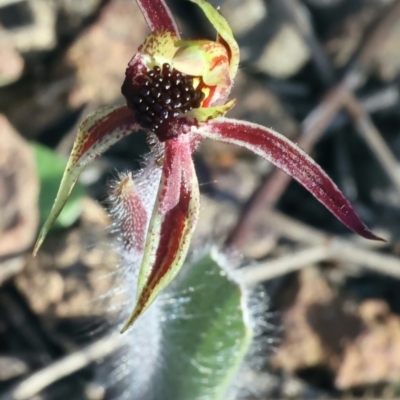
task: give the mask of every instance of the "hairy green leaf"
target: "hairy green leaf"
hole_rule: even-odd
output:
[[[242,305],[242,293],[237,284],[229,279],[225,271],[219,264],[220,257],[215,257],[215,252],[204,256],[188,268],[180,275],[171,291],[173,300],[166,307],[167,320],[163,328],[165,348],[163,359],[165,380],[163,384],[162,392],[168,395],[164,398],[178,400],[213,400],[226,399],[226,392],[248,350],[252,337],[252,331],[245,323]]]

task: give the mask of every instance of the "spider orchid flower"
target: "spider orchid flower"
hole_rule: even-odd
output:
[[[51,226],[63,208],[74,185],[83,169],[92,161],[120,139],[141,129],[156,137],[162,148],[162,156],[156,160],[161,170],[158,193],[149,219],[144,211],[144,204],[147,200],[140,196],[129,176],[122,180],[114,195],[118,195],[131,213],[123,223],[130,226],[131,238],[125,239],[142,251],[141,264],[139,273],[136,304],[122,331],[126,331],[174,278],[181,268],[187,254],[192,234],[199,217],[199,188],[191,154],[203,138],[209,138],[245,147],[277,166],[300,183],[341,221],[349,228],[365,238],[380,240],[361,221],[348,201],[324,171],[304,152],[288,139],[273,130],[256,124],[223,117],[235,105],[235,100],[227,101],[239,65],[239,49],[228,24],[219,12],[204,0],[193,0],[202,10],[217,32],[216,40],[181,40],[177,26],[164,0],[136,0],[151,31],[128,65],[122,89],[127,105],[118,107],[106,107],[88,116],[81,125],[51,213],[40,234],[34,250],[35,255]]]

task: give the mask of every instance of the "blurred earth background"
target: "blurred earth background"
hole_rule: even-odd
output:
[[[228,20],[241,47],[241,66],[232,96],[240,99],[230,115],[271,127],[296,142],[317,160],[345,193],[368,226],[389,241],[375,244],[353,236],[298,184],[289,182],[283,174],[242,148],[208,141],[203,143],[194,156],[202,192],[202,213],[192,247],[213,243],[233,245],[247,257],[260,261],[262,268],[248,278],[252,282],[262,282],[269,294],[275,341],[265,353],[265,362],[250,380],[264,399],[371,398],[400,398],[400,166],[400,0],[214,0]],[[104,278],[116,263],[116,257],[107,246],[109,220],[103,204],[107,196],[106,183],[120,171],[138,168],[147,148],[144,134],[131,135],[116,145],[86,170],[69,208],[35,260],[30,254],[39,226],[48,213],[81,118],[101,106],[124,103],[120,91],[126,66],[148,31],[134,0],[0,0],[0,399],[9,400],[12,388],[28,376],[95,339],[93,331],[103,312],[92,300],[111,289],[112,282]],[[51,385],[31,399],[107,399],[106,387],[92,381],[95,366],[91,365]],[[182,0],[169,0],[186,37],[213,37],[214,33],[195,6]]]

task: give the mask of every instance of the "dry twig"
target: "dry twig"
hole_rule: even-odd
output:
[[[300,268],[313,262],[317,262],[327,259],[335,259],[340,261],[353,263],[378,273],[386,274],[400,280],[400,258],[380,253],[360,246],[353,242],[334,235],[330,235],[294,220],[278,212],[270,211],[266,220],[269,228],[272,232],[297,242],[315,246],[311,249],[307,249],[293,255],[283,257],[282,260],[275,260],[261,264],[261,266],[253,266],[248,268],[244,275],[244,279],[249,283],[254,283],[263,280],[271,279]]]
[[[34,373],[16,386],[2,397],[1,400],[28,400],[49,386],[63,378],[66,377],[98,360],[111,354],[123,345],[124,341],[120,335],[113,335],[99,340],[81,350],[67,356],[57,361]]]

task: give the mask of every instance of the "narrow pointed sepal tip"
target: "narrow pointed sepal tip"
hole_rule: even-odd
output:
[[[33,258],[35,258],[43,243],[47,235],[48,234],[43,232],[43,228],[40,232],[38,237],[35,243],[32,253]]]
[[[136,306],[132,313],[131,314],[128,318],[120,332],[120,334],[124,334],[136,321],[143,313],[145,311],[143,308]]]
[[[38,252],[42,244],[42,241],[37,240],[34,246],[32,253],[33,258],[36,258]]]
[[[356,213],[356,212],[353,208],[349,202],[347,207],[349,208],[348,212],[340,219],[350,230],[366,239],[384,242],[388,242],[380,236],[374,234],[362,221]]]
[[[364,238],[372,240],[380,241],[385,243],[389,242],[387,240],[381,237],[376,235],[371,231],[367,228],[365,227],[364,231],[362,235]]]

